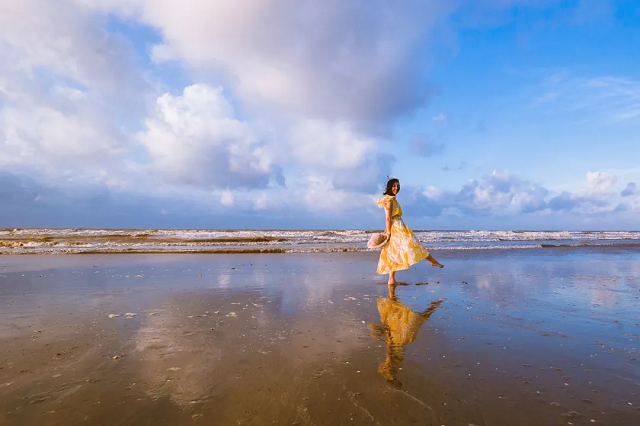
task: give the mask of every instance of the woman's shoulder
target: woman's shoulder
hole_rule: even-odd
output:
[[[395,200],[395,196],[389,195],[385,195],[385,196],[377,201],[377,205],[382,208],[383,207],[384,207],[394,200]]]

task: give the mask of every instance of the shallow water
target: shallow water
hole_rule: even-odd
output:
[[[164,255],[14,256],[0,258],[0,424],[193,424],[369,424],[522,425],[587,424],[632,425],[640,416],[639,320],[640,254],[632,250],[587,248],[498,251],[434,252],[446,269],[431,268],[424,262],[396,275],[406,284],[395,287],[396,300],[390,301],[384,276],[374,275],[377,253],[258,255]],[[384,320],[384,306],[394,303],[395,320]],[[423,322],[414,318],[442,299]]]

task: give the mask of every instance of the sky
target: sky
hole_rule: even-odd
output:
[[[28,227],[101,228],[383,229],[385,213],[376,206],[388,177],[401,179],[399,198],[407,224],[415,229],[640,230],[640,2],[633,0],[348,0],[105,0],[0,0],[0,228]]]

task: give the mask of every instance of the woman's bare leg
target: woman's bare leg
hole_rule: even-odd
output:
[[[389,274],[388,284],[391,285],[396,284],[395,277],[395,271],[391,271]]]
[[[441,264],[434,258],[429,254],[429,255],[426,259],[430,261],[431,265],[437,267],[441,268],[445,267]]]

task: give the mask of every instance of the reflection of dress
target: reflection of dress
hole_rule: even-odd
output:
[[[421,313],[414,312],[407,306],[399,302],[394,298],[380,298],[377,302],[379,312],[382,325],[370,324],[373,336],[386,339],[387,347],[386,359],[379,365],[378,372],[381,374],[394,386],[401,387],[401,383],[397,379],[397,375],[405,354],[404,346],[413,342],[417,335],[418,331],[442,302],[445,299],[442,299],[432,302],[429,308]]]
[[[380,298],[377,302],[380,315],[381,321],[387,328],[392,345],[406,345],[410,343],[415,339],[418,329],[429,319],[429,315],[420,314],[410,310],[410,308],[402,303],[386,298]]]
[[[389,242],[383,247],[380,257],[377,270],[377,274],[388,274],[393,271],[408,269],[412,265],[425,259],[429,256],[428,252],[417,239],[411,229],[406,226],[402,219],[402,210],[395,196],[387,195],[378,201],[377,205],[382,208],[390,202],[391,204],[391,234]]]

